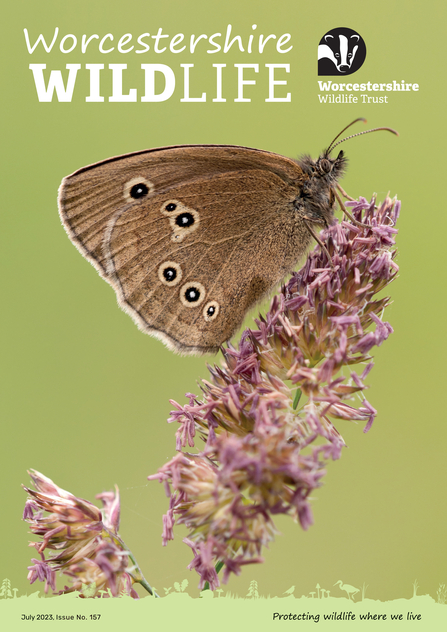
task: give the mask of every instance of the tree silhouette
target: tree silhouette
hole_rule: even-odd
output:
[[[11,583],[9,579],[5,578],[2,583],[0,590],[0,597],[5,598],[12,598]]]
[[[248,598],[259,598],[258,585],[258,584],[256,580],[252,580],[250,584],[248,592],[246,596]]]

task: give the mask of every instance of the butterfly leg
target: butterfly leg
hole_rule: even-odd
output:
[[[343,196],[347,199],[351,201],[355,201],[354,198],[353,198],[346,193],[344,189],[343,189],[339,183],[337,183],[336,186]]]
[[[311,235],[319,245],[321,249],[325,252],[328,259],[328,261],[332,269],[334,269],[334,267],[331,256],[329,252],[324,244],[319,238],[316,234],[311,225],[310,221],[307,217],[303,217],[305,225],[307,229]]]
[[[336,198],[342,211],[350,220],[354,225],[364,228],[369,228],[371,227],[367,224],[362,223],[355,219],[352,215],[346,208],[341,198],[337,192],[336,189],[333,189]]]

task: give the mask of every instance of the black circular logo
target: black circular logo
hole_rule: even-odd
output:
[[[366,56],[366,46],[364,41],[360,34],[353,30],[345,27],[339,27],[329,31],[321,38],[318,48],[318,76],[332,76],[349,75],[355,73],[364,63]]]

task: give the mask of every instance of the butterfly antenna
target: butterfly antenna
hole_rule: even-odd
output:
[[[368,122],[363,118],[357,118],[349,124],[332,140],[326,153],[328,155],[330,152],[336,140],[350,127],[356,123],[360,121],[364,122],[364,123]]]
[[[378,127],[380,128],[375,128],[357,133],[349,136],[341,140],[334,144],[335,138],[332,142],[330,147],[325,154],[327,155],[338,145],[343,142],[354,137],[373,132],[378,131],[388,131],[398,136],[399,136],[398,132],[392,128],[384,127]]]

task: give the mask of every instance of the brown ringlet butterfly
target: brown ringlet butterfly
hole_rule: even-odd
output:
[[[263,150],[231,145],[188,145],[161,147],[113,157],[80,169],[63,179],[58,198],[61,220],[71,240],[116,292],[119,305],[130,314],[141,330],[160,339],[170,348],[182,354],[199,354],[217,351],[239,328],[248,310],[294,269],[314,237],[318,240],[313,228],[324,228],[334,222],[335,200],[345,210],[337,189],[344,193],[338,182],[347,167],[343,150],[334,159],[329,155],[336,145],[354,136],[380,130],[395,131],[389,128],[376,128],[336,141],[345,130],[360,119],[356,119],[341,131],[316,161],[307,155],[295,160]]]

